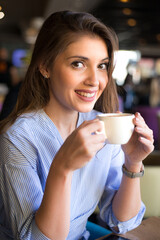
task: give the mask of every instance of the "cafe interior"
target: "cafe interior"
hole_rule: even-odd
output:
[[[0,0],[0,54],[3,53],[10,64],[15,82],[13,88],[9,84],[2,80],[3,66],[0,61],[0,111],[1,119],[5,117],[14,107],[18,93],[19,87],[23,79],[28,66],[37,34],[45,18],[53,12],[66,9],[77,11],[85,11],[93,14],[116,31],[119,41],[119,50],[115,54],[115,68],[113,73],[113,77],[116,82],[119,98],[119,105],[120,111],[133,113],[140,112],[147,124],[153,130],[155,150],[144,160],[145,172],[144,176],[141,180],[141,189],[142,199],[146,206],[146,211],[144,219],[155,217],[160,217],[160,189],[159,185],[160,181],[160,5],[158,0],[86,0],[22,0],[16,0],[12,1],[6,0]],[[104,224],[99,217],[98,207],[89,220],[103,226]],[[8,112],[4,114],[3,109],[6,99],[8,99]]]

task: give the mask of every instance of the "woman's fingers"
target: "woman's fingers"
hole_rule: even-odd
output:
[[[140,126],[143,127],[147,126],[144,120],[144,118],[139,114],[141,113],[135,113],[134,123],[136,126]]]
[[[148,153],[152,152],[154,149],[153,141],[148,140],[148,139],[143,137],[139,137],[139,141],[144,145],[145,152]]]
[[[103,132],[103,123],[98,119],[93,119],[95,120],[85,121],[83,122],[81,126],[76,130],[79,131],[79,129],[85,132],[85,133],[90,135],[97,132],[101,132],[99,133]]]
[[[133,120],[135,125],[135,129],[131,139],[130,140],[124,147],[123,145],[123,149],[128,159],[129,159],[134,162],[139,162],[145,159],[145,157],[149,154],[154,150],[154,146],[153,144],[154,142],[153,131],[148,127],[140,113],[136,113],[135,116],[134,120]]]
[[[153,131],[153,130],[148,127],[143,118],[140,114],[141,113],[136,113],[135,116],[136,117],[135,120],[135,131],[141,135],[142,136],[146,138],[152,142],[152,143],[154,142]]]
[[[136,113],[135,116],[135,130],[137,133],[139,137],[138,138],[139,142],[143,144],[145,152],[148,153],[152,152],[154,149],[154,141],[153,130],[148,127],[143,118],[140,114],[141,113]]]
[[[154,142],[153,131],[152,130],[148,128],[144,128],[136,126],[135,129],[136,132],[140,135],[146,138],[152,142],[153,143]]]

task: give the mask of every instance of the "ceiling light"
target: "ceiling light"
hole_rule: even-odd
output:
[[[0,6],[0,12],[2,10],[2,6]]]
[[[132,14],[132,10],[128,8],[125,8],[122,10],[123,14],[127,15],[131,15]]]
[[[5,16],[4,12],[0,12],[0,19],[1,19]]]
[[[132,27],[136,26],[137,23],[135,19],[131,18],[129,20],[128,18],[127,24]]]
[[[120,2],[126,3],[130,1],[128,0],[120,0]]]

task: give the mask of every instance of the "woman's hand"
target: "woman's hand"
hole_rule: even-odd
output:
[[[126,160],[126,166],[137,165],[139,164],[140,165],[143,160],[154,150],[154,144],[153,146],[154,141],[153,136],[153,132],[146,124],[143,118],[140,114],[141,113],[137,113],[136,112],[135,117],[133,120],[135,125],[135,128],[131,138],[127,144],[121,146],[125,154]]]
[[[54,164],[56,160],[56,165],[64,170],[71,171],[78,169],[82,167],[88,163],[93,157],[96,153],[99,150],[104,146],[105,138],[104,134],[93,134],[97,131],[102,131],[102,126],[101,122],[97,119],[93,120],[83,122],[76,130],[75,129],[72,133],[66,140],[55,157],[54,162]]]

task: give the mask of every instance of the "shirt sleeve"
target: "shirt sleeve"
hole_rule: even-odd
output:
[[[141,207],[139,212],[136,216],[129,220],[124,222],[120,222],[114,215],[113,211],[112,210],[112,201],[114,196],[118,190],[120,186],[122,178],[122,166],[124,162],[124,154],[120,147],[115,147],[115,149],[112,156],[110,170],[109,169],[109,174],[107,179],[106,184],[104,191],[104,192],[99,203],[100,212],[100,216],[107,224],[112,230],[112,231],[117,233],[122,234],[135,228],[140,224],[143,218],[145,211],[145,206],[142,201],[141,203]],[[118,227],[118,232],[114,231],[115,227]]]
[[[25,141],[25,147],[20,140],[16,139],[19,144],[19,147],[14,145],[11,141],[5,138],[1,138],[0,147],[0,155],[1,159],[0,170],[0,200],[3,204],[4,210],[3,220],[2,224],[4,228],[10,228],[13,234],[15,239],[32,240],[49,240],[38,228],[35,222],[35,213],[39,207],[41,203],[43,196],[43,191],[41,183],[36,167],[29,162],[29,157],[33,162],[33,160],[37,161],[36,156],[36,150],[29,142]],[[24,151],[20,151],[21,147]],[[26,155],[28,158],[27,160]]]

